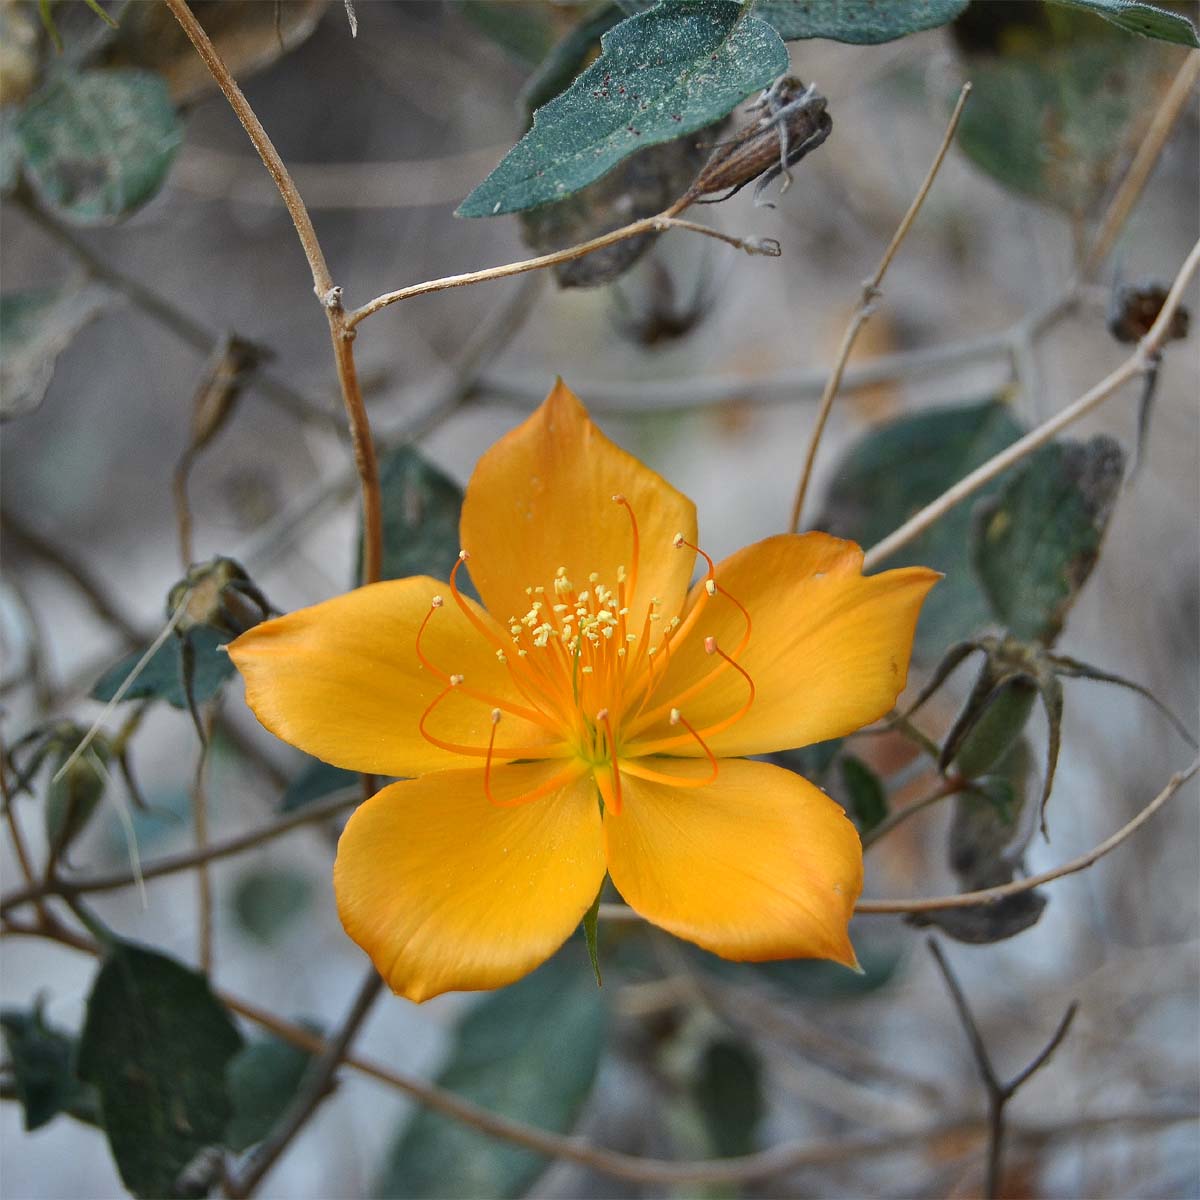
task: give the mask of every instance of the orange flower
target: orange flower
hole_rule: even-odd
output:
[[[938,574],[920,567],[862,577],[859,547],[820,533],[771,537],[716,564],[698,547],[694,504],[602,434],[561,381],[538,411],[483,455],[466,490],[461,522],[462,552],[447,584],[424,576],[379,583],[255,627],[229,646],[258,719],[279,737],[337,766],[410,779],[385,787],[351,816],[339,844],[334,880],[340,919],[395,991],[418,1001],[449,990],[491,989],[517,980],[549,957],[577,927],[608,873],[627,903],[648,921],[735,961],[815,956],[856,964],[846,928],[862,884],[861,847],[852,823],[819,789],[788,770],[742,758],[845,735],[887,712],[903,688],[919,606]],[[465,562],[484,606],[463,595],[456,576]],[[704,578],[688,588],[699,555]]]

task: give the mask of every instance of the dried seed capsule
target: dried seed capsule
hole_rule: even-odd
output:
[[[1123,285],[1115,290],[1108,321],[1109,331],[1116,340],[1126,343],[1137,342],[1148,333],[1162,308],[1169,290],[1160,283],[1149,283]],[[1186,307],[1180,306],[1173,315],[1167,333],[1167,341],[1185,338],[1189,331],[1190,315]]]
[[[756,201],[767,184],[780,175],[785,175],[784,191],[790,181],[787,169],[825,141],[832,128],[826,99],[812,87],[805,88],[801,81],[791,76],[783,76],[755,102],[750,111],[761,110],[763,115],[740,131],[731,139],[717,146],[687,193],[690,200],[723,191],[727,193],[718,199],[727,199],[752,180],[759,179],[755,194]]]

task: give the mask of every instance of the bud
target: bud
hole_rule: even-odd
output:
[[[727,199],[753,180],[760,180],[755,192],[756,201],[768,184],[828,138],[832,125],[825,97],[792,76],[783,76],[764,93],[751,109],[763,109],[765,114],[716,147],[687,193],[690,200],[716,192],[727,192],[718,199]]]
[[[70,723],[62,723],[49,734],[49,747],[53,752],[51,778],[44,811],[44,820],[50,863],[57,862],[87,825],[104,793],[107,780],[107,764],[111,756],[110,748],[102,736],[94,737],[85,753],[76,758],[59,777],[59,772],[82,741],[86,731]]]
[[[173,586],[168,595],[167,612],[171,616],[182,602],[186,606],[178,628],[182,634],[199,627],[206,627],[233,638],[264,620],[271,613],[271,606],[239,563],[230,558],[218,556],[209,562],[191,567],[185,577]]]
[[[1147,282],[1135,285],[1123,285],[1115,290],[1108,320],[1108,330],[1116,340],[1125,343],[1136,343],[1146,336],[1160,312],[1168,294],[1168,290],[1163,284]],[[1187,309],[1180,305],[1172,316],[1166,335],[1167,340],[1185,339],[1189,331],[1190,315]]]

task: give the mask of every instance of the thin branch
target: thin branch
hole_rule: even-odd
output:
[[[1000,474],[1054,438],[1058,433],[1084,416],[1131,380],[1150,370],[1166,338],[1172,317],[1180,305],[1184,292],[1200,263],[1200,244],[1199,240],[1193,247],[1178,274],[1154,324],[1129,358],[1100,382],[1049,420],[970,473],[867,552],[864,558],[863,569],[868,571],[916,538],[948,512]]]
[[[985,1192],[987,1200],[997,1200],[1000,1194],[1006,1106],[1022,1085],[1047,1062],[1064,1040],[1078,1010],[1076,1002],[1070,1004],[1050,1040],[1032,1061],[1008,1083],[1002,1082],[995,1073],[982,1036],[959,983],[936,939],[929,937],[927,945],[937,964],[968,1038],[975,1061],[985,1088],[989,1112],[987,1162]]]
[[[6,747],[0,746],[0,798],[2,802],[11,840],[21,873],[27,887],[37,887],[37,877],[15,809],[14,800],[8,776],[8,756]],[[35,909],[39,923],[44,925],[48,919],[45,905],[40,898],[35,903]]]
[[[1105,261],[1139,198],[1200,74],[1200,54],[1188,53],[1139,144],[1133,159],[1101,222],[1080,272],[1084,279],[1092,278]]]
[[[1058,879],[1086,869],[1114,850],[1131,836],[1176,794],[1180,788],[1200,771],[1200,759],[1196,759],[1189,767],[1173,775],[1161,792],[1133,818],[1103,842],[1084,854],[1050,870],[999,886],[955,895],[913,900],[892,900],[860,901],[855,910],[860,915],[935,911],[949,908],[972,907],[997,901],[1006,897],[1031,890]]]
[[[739,238],[697,223],[674,216],[671,208],[662,213],[642,219],[574,246],[533,258],[475,271],[428,281],[383,294],[352,311],[346,317],[347,328],[352,330],[363,320],[392,304],[419,296],[525,273],[577,259],[595,251],[634,237],[663,232],[674,228],[687,230],[725,242],[752,255],[780,256],[779,244],[772,239]],[[167,0],[174,4],[180,0]]]
[[[18,193],[17,199],[28,218],[70,253],[91,277],[107,284],[186,345],[204,354],[210,354],[221,344],[221,338],[167,298],[103,260],[72,232]],[[332,428],[341,433],[342,427],[335,410],[313,401],[267,370],[255,370],[251,383],[265,398],[303,418]]]
[[[538,281],[525,280],[514,292],[509,301],[497,307],[467,340],[450,368],[447,379],[434,383],[434,396],[398,429],[381,431],[380,448],[386,452],[425,436],[460,408],[473,390],[483,365],[494,358],[520,327],[530,311]],[[252,568],[260,567],[288,546],[298,531],[332,505],[349,495],[355,482],[355,473],[339,470],[327,478],[316,482],[275,518],[255,531],[235,553],[237,559]]]
[[[7,539],[22,551],[51,567],[65,577],[85,599],[96,616],[118,633],[127,643],[134,645],[144,640],[142,634],[109,596],[106,586],[81,560],[24,524],[6,507],[0,515],[0,528]]]
[[[342,306],[341,292],[332,279],[307,209],[278,152],[204,30],[184,0],[165,0],[230,104],[279,190],[310,266],[315,292],[325,311],[350,431],[354,455],[361,483],[363,520],[362,583],[376,582],[380,577],[382,561],[382,508],[376,455],[353,357],[353,329]]]
[[[198,731],[200,735],[197,760],[193,775],[190,798],[193,821],[193,848],[196,855],[204,855],[209,848],[208,829],[208,798],[205,783],[215,713],[211,708]],[[206,976],[211,974],[213,962],[213,897],[209,859],[201,857],[195,865],[198,912],[197,932],[198,944],[198,959],[201,972]],[[140,882],[144,884],[145,874],[142,870]],[[190,691],[191,680],[189,674],[188,683]]]
[[[558,1135],[503,1117],[432,1083],[391,1070],[370,1060],[349,1053],[344,1060],[347,1066],[415,1099],[419,1104],[497,1139],[552,1158],[563,1159],[619,1179],[666,1185],[749,1182],[768,1179],[796,1169],[897,1153],[941,1140],[952,1143],[978,1135],[985,1129],[979,1120],[955,1120],[882,1138],[840,1138],[826,1143],[786,1142],[761,1153],[719,1160],[683,1162],[641,1157],[592,1146],[581,1138]],[[1139,1111],[1107,1114],[1013,1131],[1014,1137],[1038,1144],[1127,1124],[1148,1128],[1197,1120],[1196,1112],[1183,1110],[1154,1113]],[[311,1054],[322,1054],[330,1044],[318,1034],[227,993],[217,993],[227,1008]],[[58,925],[49,931],[10,921],[2,929],[7,935],[43,937],[94,956],[100,949],[94,941]]]
[[[962,791],[965,785],[964,781],[958,778],[953,778],[945,781],[938,787],[927,795],[892,813],[862,836],[862,849],[866,851],[916,814],[941,801]]]
[[[963,85],[939,148],[921,185],[886,249],[873,276],[863,284],[861,299],[844,333],[822,397],[808,447],[802,472],[793,504],[789,527],[792,533],[799,532],[804,503],[824,429],[833,406],[847,362],[859,333],[873,313],[883,279],[894,257],[913,224],[928,195],[952,142],[972,86],[968,81]]]
[[[268,1136],[253,1153],[241,1177],[229,1182],[226,1189],[228,1196],[236,1198],[250,1197],[264,1178],[303,1128],[331,1089],[331,1085],[357,1034],[383,990],[383,980],[372,965],[361,983],[354,1002],[334,1038],[326,1042],[319,1059],[305,1077],[300,1091],[287,1111]]]
[[[1031,890],[1058,879],[1084,870],[1117,848],[1143,825],[1200,771],[1200,757],[1188,767],[1172,776],[1160,793],[1134,817],[1107,839],[1086,853],[1053,869],[1006,884],[976,891],[937,897],[907,900],[861,900],[854,909],[856,915],[897,914],[969,907],[995,902],[1009,896]],[[639,923],[644,919],[625,904],[607,903],[600,906],[599,917],[613,923]]]
[[[267,843],[298,828],[334,817],[357,804],[361,798],[358,788],[340,789],[332,795],[285,816],[269,825],[217,842],[210,842],[206,847],[165,856],[142,865],[142,879],[147,881],[194,869],[197,865],[229,857]],[[78,895],[117,890],[133,885],[137,880],[131,871],[118,871],[107,874],[74,879],[58,877],[48,884],[41,884],[14,889],[0,898],[0,916],[22,905],[53,895]]]

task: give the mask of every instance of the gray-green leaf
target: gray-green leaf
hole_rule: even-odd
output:
[[[1188,47],[1200,47],[1200,37],[1194,24],[1186,15],[1132,0],[1051,0],[1055,4],[1093,13],[1128,32]]]
[[[18,1098],[23,1108],[25,1131],[32,1131],[41,1127],[64,1111],[86,1123],[99,1124],[98,1104],[94,1090],[80,1082],[74,1073],[75,1037],[45,1022],[40,1003],[36,1002],[28,1011],[7,1008],[0,1012],[0,1021]]]
[[[180,1196],[180,1178],[199,1155],[222,1142],[231,1111],[225,1080],[226,1066],[242,1046],[241,1036],[202,975],[157,952],[126,942],[115,943],[93,984],[79,1046],[78,1075],[97,1087],[110,1147],[123,1182],[136,1197]]]
[[[164,699],[175,708],[184,709],[188,707],[182,679],[180,649],[177,638],[171,636],[158,650],[126,693],[124,699]],[[193,693],[197,705],[202,705],[212,698],[235,670],[229,655],[220,648],[228,638],[202,626],[187,634],[195,651]],[[142,656],[143,651],[137,651],[123,659],[105,672],[93,687],[90,694],[93,699],[105,701],[111,699]]]
[[[264,868],[253,869],[240,878],[235,886],[232,897],[233,912],[240,927],[257,941],[269,945],[293,923],[311,901],[313,889],[309,875],[292,868]]]
[[[858,758],[851,755],[844,755],[839,762],[842,782],[851,815],[860,833],[865,834],[882,822],[888,814],[887,796],[883,785],[877,774]]]
[[[232,1106],[232,1115],[226,1127],[224,1143],[230,1150],[241,1153],[267,1136],[296,1096],[312,1058],[309,1052],[272,1035],[249,1042],[229,1061],[226,1071],[227,1088]],[[316,1026],[306,1026],[314,1033],[321,1033]]]
[[[450,1059],[438,1077],[438,1084],[499,1114],[557,1132],[569,1132],[591,1090],[605,1041],[605,1005],[589,969],[575,953],[563,952],[522,981],[485,997],[463,1020]],[[543,1157],[488,1137],[424,1108],[416,1113],[392,1148],[375,1194],[386,1197],[471,1198],[484,1196],[497,1200],[523,1195],[546,1165]]]
[[[851,447],[838,465],[818,527],[866,546],[875,543],[969,472],[1012,443],[1024,432],[1006,404],[997,399],[967,406],[931,410],[900,418],[870,430]],[[946,578],[928,595],[918,627],[915,653],[923,662],[940,653],[947,643],[967,637],[989,621],[990,611],[969,565],[971,506],[958,506],[888,563],[897,566],[920,564],[945,572]],[[982,492],[987,496],[1000,485],[994,482]]]
[[[979,580],[995,616],[1018,638],[1051,645],[1062,630],[1067,613],[1094,566],[1123,477],[1124,453],[1113,439],[1102,434],[1085,443],[1063,441],[1049,445],[1033,456],[999,493],[977,506],[971,557]]]
[[[967,6],[968,0],[907,0],[903,3],[881,3],[877,0],[759,0],[754,9],[755,15],[770,23],[785,40],[821,38],[856,44],[875,44],[891,41],[913,33],[943,25],[957,17]]]
[[[0,420],[7,420],[34,410],[43,400],[52,377],[57,357],[70,343],[78,332],[113,302],[111,290],[99,284],[89,284],[79,288],[43,289],[8,293],[0,297]]]
[[[403,445],[387,454],[380,465],[380,482],[383,511],[383,548],[382,579],[392,579],[424,574],[446,580],[460,553],[459,524],[462,500],[462,489],[414,448]]]
[[[764,87],[788,68],[787,48],[769,24],[747,14],[735,0],[666,0],[654,9],[619,23],[602,38],[602,54],[567,90],[535,113],[533,127],[459,207],[458,216],[479,217],[524,210],[567,196],[594,181],[635,150],[680,137],[719,120],[755,90]]]
[[[26,176],[44,203],[71,221],[85,224],[112,223],[135,210],[153,197],[162,186],[181,140],[181,131],[163,79],[151,71],[124,69],[120,70],[91,70],[59,75],[29,101],[17,120]]]

